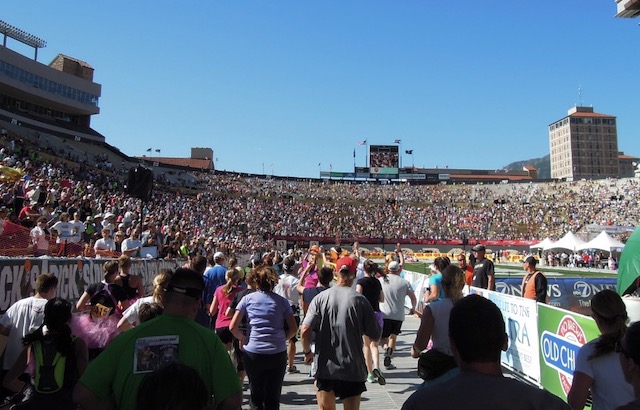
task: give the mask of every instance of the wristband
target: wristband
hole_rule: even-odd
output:
[[[312,353],[312,351],[310,350],[308,351],[303,351],[303,353],[305,356]]]

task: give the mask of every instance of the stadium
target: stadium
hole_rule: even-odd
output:
[[[399,244],[412,266],[412,281],[424,287],[422,275],[435,257],[463,254],[476,244],[486,245],[489,257],[504,271],[499,293],[520,297],[521,263],[526,254],[535,253],[551,272],[552,306],[587,314],[589,298],[598,290],[616,287],[615,269],[620,257],[620,245],[607,248],[537,246],[545,237],[554,242],[573,232],[585,242],[604,232],[623,245],[640,222],[640,180],[635,177],[574,180],[538,180],[534,168],[508,172],[461,170],[422,170],[398,164],[398,146],[371,145],[368,166],[345,173],[325,172],[316,179],[216,171],[211,148],[193,148],[191,158],[134,157],[121,152],[91,126],[91,117],[98,114],[102,85],[93,82],[93,68],[85,61],[59,54],[48,66],[37,62],[37,53],[47,42],[1,21],[0,31],[5,37],[5,45],[0,48],[0,128],[2,206],[0,210],[0,312],[4,313],[13,303],[32,292],[31,283],[38,274],[48,270],[61,278],[59,296],[77,300],[85,285],[100,279],[104,260],[121,255],[123,241],[134,237],[136,229],[157,242],[152,246],[143,247],[133,269],[148,285],[162,268],[181,266],[191,254],[211,255],[216,252],[237,256],[243,264],[273,250],[302,254],[314,245],[349,248],[357,241],[372,259],[381,260]],[[103,255],[96,246],[105,227],[116,240],[116,247]],[[34,48],[33,60],[6,47],[7,37]],[[587,259],[576,277],[565,278],[563,273],[572,271],[579,264],[570,260],[571,253]],[[33,232],[44,217],[43,234],[35,238]],[[61,229],[52,228],[58,223],[67,224]],[[533,383],[542,383],[539,372]],[[519,363],[509,363],[517,371]]]

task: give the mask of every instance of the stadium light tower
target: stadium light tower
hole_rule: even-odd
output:
[[[34,56],[34,60],[38,61],[37,60],[38,49],[46,47],[46,41],[36,36],[26,32],[12,25],[0,20],[0,31],[3,35],[3,47],[7,48],[6,47],[7,36],[8,37],[12,38],[26,45],[33,47],[35,51]]]

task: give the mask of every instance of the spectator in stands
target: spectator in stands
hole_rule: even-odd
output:
[[[37,257],[48,254],[49,248],[49,242],[46,231],[47,225],[47,217],[40,217],[37,221],[37,225],[30,232],[30,237],[31,235],[34,256]]]
[[[126,239],[122,242],[121,248],[122,246],[122,254],[130,257],[134,257],[145,256],[140,254],[141,246],[141,242],[139,238],[140,233],[140,229],[137,227],[131,229],[130,237]]]
[[[460,373],[449,380],[420,389],[411,395],[402,406],[402,410],[422,409],[426,406],[434,408],[453,409],[497,410],[506,409],[569,410],[569,406],[557,397],[546,391],[511,378],[503,377],[500,359],[502,351],[507,349],[508,337],[505,331],[505,322],[499,309],[494,303],[479,295],[470,295],[458,301],[450,311],[449,336],[453,353],[460,369]],[[457,266],[449,268],[458,270]]]
[[[103,228],[101,232],[102,234],[102,238],[96,241],[94,247],[96,258],[112,258],[117,256],[116,248],[114,240],[109,237],[110,233],[108,229]]]
[[[31,201],[27,203],[29,204],[23,206],[18,215],[18,220],[22,225],[26,227],[30,227],[34,226],[35,222],[40,215],[40,206],[37,201]]]

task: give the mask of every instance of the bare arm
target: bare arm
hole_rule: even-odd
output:
[[[287,325],[287,332],[284,339],[288,340],[292,339],[296,334],[298,330],[298,325],[297,325],[293,314],[290,314],[284,317]]]
[[[244,316],[244,312],[236,310],[234,314],[230,324],[229,329],[233,335],[239,342],[241,349],[245,342],[245,335],[239,330],[239,326]]]
[[[119,321],[117,325],[117,328],[119,332],[123,332],[130,329],[134,327],[128,320],[126,317],[122,317]]]
[[[301,330],[301,340],[303,353],[311,351],[311,342],[312,330],[311,326],[307,325],[308,324],[303,324]],[[309,354],[304,356],[304,361],[308,364],[313,361],[313,355]]]
[[[593,378],[579,371],[574,372],[572,385],[570,391],[567,396],[567,401],[571,408],[575,410],[583,410],[589,395],[589,390],[593,383]]]
[[[417,312],[416,313],[417,299],[415,294],[416,293],[412,291],[407,293],[410,299],[412,306],[411,311],[412,311],[414,316],[417,317],[419,316]]]
[[[82,311],[86,310],[87,306],[87,302],[88,303],[90,299],[90,295],[85,291],[77,302],[76,307],[77,310],[82,312]]]
[[[218,311],[218,305],[219,305],[217,296],[214,295],[213,301],[212,302],[209,308],[209,314],[210,316],[214,316]]]
[[[438,299],[439,295],[439,290],[437,285],[435,284],[431,284],[429,290],[429,295],[426,300],[428,302]]]
[[[13,392],[16,393],[21,391],[25,384],[25,383],[19,380],[19,376],[23,374],[27,367],[29,357],[30,347],[25,347],[20,354],[12,366],[8,371],[5,376],[2,383],[4,387]]]
[[[419,357],[420,352],[421,352],[426,348],[431,337],[433,332],[434,320],[433,315],[429,307],[425,307],[423,311],[420,326],[418,330],[416,338],[411,351],[411,356],[415,358]]]

